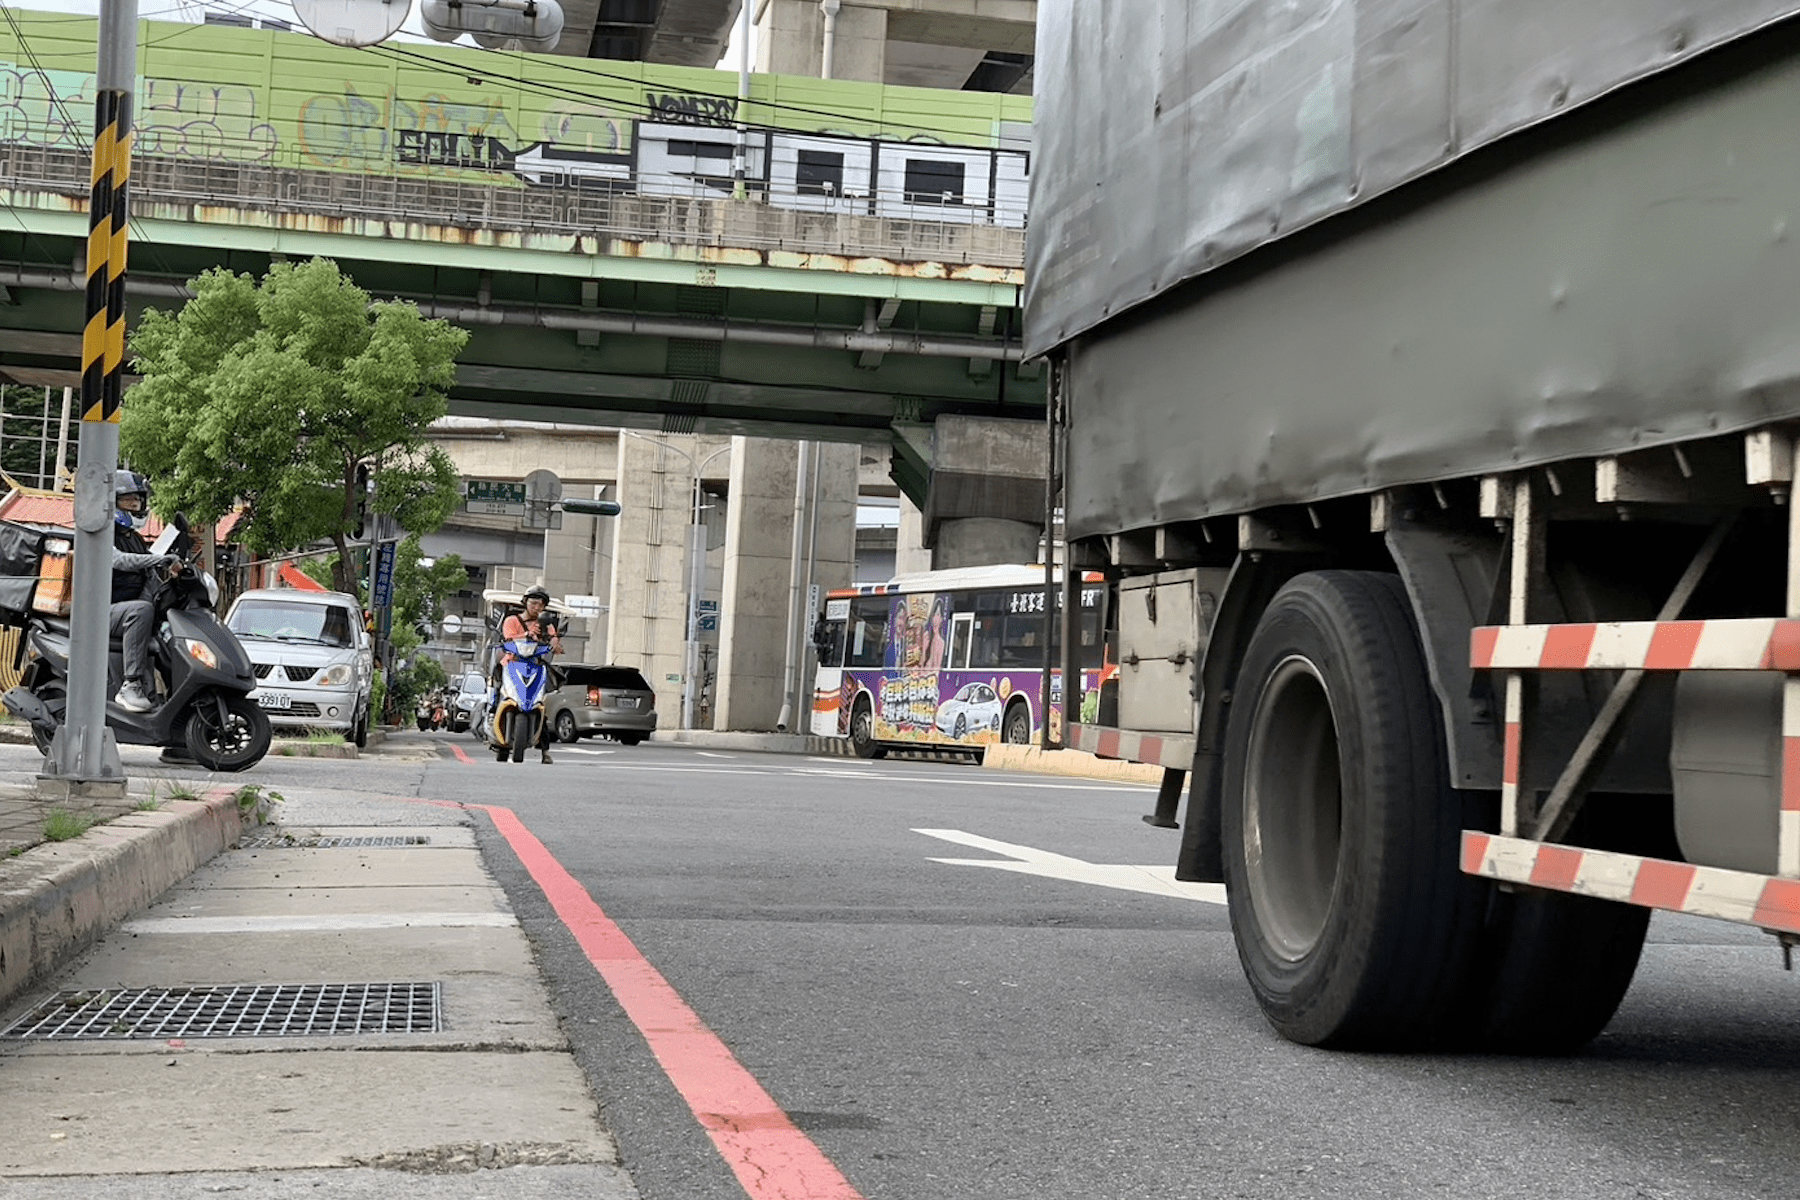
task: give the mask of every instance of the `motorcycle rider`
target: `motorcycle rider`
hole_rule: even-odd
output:
[[[180,562],[176,556],[151,553],[141,531],[148,517],[149,484],[144,476],[128,470],[115,470],[115,506],[109,635],[121,640],[124,680],[113,702],[129,712],[148,712],[155,706],[147,686],[150,681],[150,643],[155,621],[153,598],[161,573]]]
[[[540,641],[548,639],[553,655],[562,653],[560,634],[553,615],[544,613],[551,596],[542,585],[535,585],[522,593],[524,612],[508,615],[502,622],[500,636],[502,642],[529,637]],[[547,722],[540,731],[541,761],[547,764],[553,762],[550,750]],[[501,665],[516,657],[503,650],[498,660]],[[497,679],[495,697],[488,707],[491,713],[497,705]]]

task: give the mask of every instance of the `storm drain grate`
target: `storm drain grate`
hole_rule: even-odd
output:
[[[238,845],[239,849],[304,848],[365,848],[421,846],[431,844],[427,836],[357,836],[335,837],[294,837],[275,835],[243,839]]]
[[[114,1040],[184,1038],[279,1037],[438,1032],[440,1024],[440,985],[436,983],[344,983],[202,987],[74,990],[54,994],[0,1032],[0,1040]]]

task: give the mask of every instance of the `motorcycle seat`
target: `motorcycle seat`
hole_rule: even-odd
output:
[[[46,630],[66,638],[72,636],[71,623],[68,619],[52,617],[39,617]],[[122,651],[122,639],[118,636],[110,636],[109,641],[109,649],[113,651]]]

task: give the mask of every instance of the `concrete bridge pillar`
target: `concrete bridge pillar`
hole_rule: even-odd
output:
[[[722,588],[719,666],[713,709],[713,729],[774,731],[781,711],[786,660],[798,443],[738,437],[733,454]],[[819,468],[813,579],[824,590],[849,585],[854,573],[855,511],[860,450],[858,446],[814,443],[814,456]],[[812,661],[804,655],[800,666],[803,702],[810,697]],[[794,731],[806,729],[809,715],[804,708],[794,714]],[[810,615],[802,624],[802,635],[810,628]]]
[[[608,661],[637,666],[656,692],[659,729],[680,727],[687,638],[687,585],[694,471],[720,443],[695,437],[663,436],[654,439],[626,434],[618,438],[618,496],[624,509],[615,522],[607,642]],[[703,599],[706,576],[703,560],[699,583]]]
[[[758,72],[818,77],[822,76],[825,21],[818,0],[762,0],[755,11]],[[842,3],[835,19],[832,79],[884,83],[888,18],[885,11]]]
[[[922,515],[923,543],[931,549],[931,566],[940,569],[1039,561],[1044,514],[1046,445],[1043,424],[1031,421],[941,416],[932,429],[930,455],[931,471],[927,502]],[[907,521],[902,511],[903,546]]]

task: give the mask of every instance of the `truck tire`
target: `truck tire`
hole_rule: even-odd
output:
[[[1411,1049],[1445,1040],[1470,975],[1488,886],[1459,871],[1460,833],[1470,799],[1449,786],[1442,726],[1409,603],[1397,577],[1370,572],[1328,571],[1300,575],[1281,588],[1261,617],[1235,681],[1226,738],[1222,823],[1230,919],[1241,962],[1264,1015],[1282,1035],[1303,1044],[1349,1048]]]
[[[1460,1038],[1469,1049],[1505,1054],[1560,1055],[1575,1052],[1601,1032],[1621,1004],[1634,975],[1647,932],[1651,909],[1558,892],[1492,890],[1476,973],[1470,987]],[[1610,798],[1623,803],[1613,807],[1602,797],[1590,797],[1567,837],[1571,844],[1617,848],[1633,853],[1669,854],[1659,847],[1630,844],[1633,830],[1645,822],[1631,817],[1651,802],[1643,796]]]

